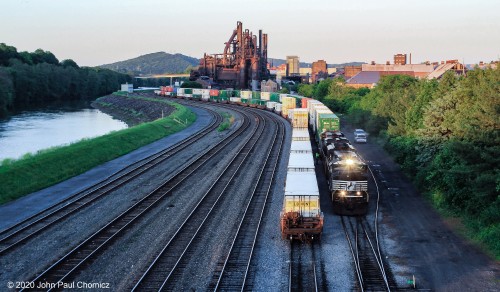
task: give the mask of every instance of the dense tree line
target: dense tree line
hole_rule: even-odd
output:
[[[486,243],[498,258],[500,254],[500,155],[500,68],[482,70],[478,69],[469,71],[466,77],[456,77],[453,72],[448,72],[439,80],[422,80],[402,75],[386,76],[371,90],[366,88],[356,89],[345,87],[343,79],[325,80],[316,85],[300,85],[299,93],[315,97],[337,112],[344,113],[357,125],[363,127],[373,134],[384,137],[385,146],[413,179],[418,187],[427,195],[438,208],[450,214],[461,216],[472,237]]]
[[[17,48],[0,43],[0,115],[4,115],[15,108],[24,107],[36,103],[59,100],[93,99],[110,93],[119,89],[120,83],[131,82],[131,76],[114,72],[107,69],[84,67],[80,67],[71,59],[60,61],[50,52],[39,49],[33,52],[17,52]]]

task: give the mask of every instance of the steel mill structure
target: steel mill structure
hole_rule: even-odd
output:
[[[225,44],[223,53],[210,55],[205,53],[197,70],[192,70],[190,76],[190,80],[205,80],[209,78],[213,83],[213,87],[241,89],[248,89],[257,90],[261,81],[267,79],[269,75],[267,67],[267,52],[268,36],[260,30],[258,36],[253,34],[248,29],[244,30],[241,22],[237,22],[237,26],[229,39]]]

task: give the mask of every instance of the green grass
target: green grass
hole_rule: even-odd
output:
[[[106,135],[90,139],[85,139],[67,146],[57,147],[41,151],[34,155],[28,154],[17,160],[5,159],[0,166],[0,204],[13,200],[22,196],[55,184],[82,173],[96,166],[128,153],[140,147],[151,143],[159,139],[179,131],[185,128],[196,120],[196,115],[186,107],[173,103],[152,98],[156,102],[167,102],[177,109],[168,117],[119,131],[112,132]]]
[[[220,132],[224,131],[225,130],[230,128],[230,127],[234,122],[235,118],[231,115],[227,113],[222,113],[223,118],[224,116],[224,121],[219,125],[218,130]]]

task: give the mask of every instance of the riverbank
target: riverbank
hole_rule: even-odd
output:
[[[138,96],[123,97],[116,99],[114,95],[110,95],[118,109],[132,100],[143,100],[135,104],[139,107],[132,109],[143,116],[148,116],[145,112],[152,108],[162,108],[171,115],[158,120],[153,114],[148,117],[150,121],[136,126],[91,139],[80,141],[67,146],[53,148],[41,151],[34,155],[19,160],[7,161],[0,166],[0,205],[38,190],[45,188],[84,172],[96,166],[128,153],[140,147],[184,129],[196,120],[196,115],[189,109],[180,105],[160,100],[148,99]],[[96,100],[109,101],[108,96]],[[113,110],[105,111],[113,115]],[[149,106],[140,107],[145,104]]]

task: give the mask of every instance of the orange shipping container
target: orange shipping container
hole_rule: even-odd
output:
[[[219,90],[215,89],[211,89],[210,92],[210,96],[219,96]]]
[[[301,108],[307,108],[307,101],[311,99],[312,98],[302,98],[301,101]]]

